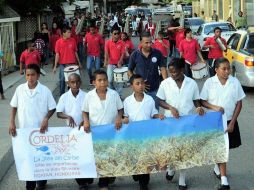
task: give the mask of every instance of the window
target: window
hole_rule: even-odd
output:
[[[229,38],[228,43],[228,45],[232,48],[230,49],[236,50],[241,37],[241,35],[239,34],[234,34]]]
[[[245,43],[244,50],[248,52],[249,53],[254,54],[254,34],[249,34],[251,35],[247,35]]]
[[[236,30],[232,24],[224,23],[220,24],[207,25],[206,28],[205,26],[204,32],[206,35],[210,35],[208,34],[213,33],[215,27],[217,27],[221,28],[222,32],[232,31],[236,31]]]

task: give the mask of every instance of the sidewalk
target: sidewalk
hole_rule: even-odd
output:
[[[18,71],[5,76],[3,76],[2,81],[6,99],[4,100],[0,100],[0,111],[1,109],[0,116],[0,162],[0,182],[14,161],[12,150],[11,138],[8,134],[8,130],[10,114],[10,106],[9,104],[17,86],[25,82],[25,78],[24,75],[20,75]],[[47,73],[46,76],[41,76],[39,80],[43,84],[47,86],[52,92],[56,89],[58,80],[58,72],[54,75],[52,72],[52,67],[53,66],[49,65],[44,67],[44,69]],[[18,122],[15,123],[18,124]]]

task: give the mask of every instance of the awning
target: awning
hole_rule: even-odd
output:
[[[20,21],[20,15],[10,7],[9,6],[5,6],[3,10],[3,12],[4,13],[0,14],[0,23],[12,22],[16,22]]]

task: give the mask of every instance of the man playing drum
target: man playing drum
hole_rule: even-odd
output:
[[[60,66],[59,78],[60,80],[60,95],[64,94],[65,90],[65,84],[64,71],[65,67],[76,64],[77,61],[78,63],[80,68],[82,68],[81,63],[80,63],[77,51],[77,45],[75,39],[71,38],[71,29],[68,27],[64,28],[63,27],[62,34],[62,38],[61,38],[56,42],[55,51],[56,55],[55,56],[55,62],[53,70],[54,74],[56,72],[57,64],[61,65]]]
[[[223,48],[224,50],[227,46],[226,40],[225,39],[221,37],[221,28],[217,27],[214,30],[214,36],[212,37],[207,38],[207,39],[203,47],[203,49],[205,49],[209,48],[208,60],[209,68],[210,77],[214,76],[215,75],[215,71],[214,62],[217,58],[219,58],[223,57]],[[221,39],[220,40],[220,42],[219,42],[217,38]],[[224,48],[223,46],[224,44]]]

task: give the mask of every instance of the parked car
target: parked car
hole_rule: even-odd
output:
[[[130,15],[137,15],[142,13],[147,16],[152,14],[151,10],[149,8],[141,7],[129,7],[125,9],[125,13],[129,14]]]
[[[201,47],[203,47],[204,43],[208,37],[214,36],[214,28],[216,27],[220,27],[222,31],[222,32],[221,36],[226,40],[228,40],[231,35],[236,31],[235,27],[229,22],[208,22],[210,23],[205,23],[201,25],[198,29],[196,33],[194,33],[195,37],[198,41]],[[201,51],[208,51],[208,49],[204,50]]]
[[[184,28],[189,28],[191,29],[193,33],[197,33],[198,29],[199,29],[200,25],[204,24],[204,20],[202,18],[198,17],[194,17],[192,18],[185,18],[184,21]]]
[[[249,29],[247,30],[239,30],[232,34],[232,35],[227,42],[228,48],[224,53],[224,57],[228,59],[231,64],[232,70],[232,75],[238,78],[242,86],[250,87],[254,87],[254,29]]]

